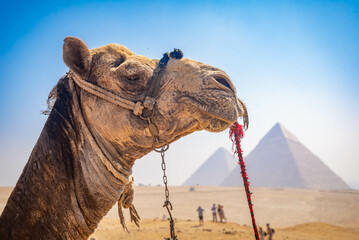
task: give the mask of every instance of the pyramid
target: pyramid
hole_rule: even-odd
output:
[[[302,188],[325,189],[348,189],[349,187],[346,183],[309,150],[290,132],[281,124],[277,123],[260,141],[253,151],[245,158],[248,173],[251,186],[258,187],[289,188]],[[235,168],[231,172],[220,185],[224,186],[242,186],[243,184],[239,168]]]
[[[209,157],[182,185],[189,186],[197,185],[208,186],[219,186],[224,179],[236,166],[236,161],[233,156],[230,152],[223,148],[219,148],[216,152]]]

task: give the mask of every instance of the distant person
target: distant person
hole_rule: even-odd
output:
[[[218,217],[220,218],[221,212],[221,208],[219,203],[217,206]]]
[[[223,206],[224,205],[218,205],[218,208],[221,210],[218,211],[219,213],[220,222],[227,222],[227,220],[224,213]]]
[[[269,223],[267,223],[267,230],[268,240],[273,240],[274,230],[272,227],[271,229]]]
[[[198,211],[199,221],[199,225],[202,226],[204,225],[203,218],[203,213],[205,210],[199,206],[197,210]]]
[[[217,222],[218,221],[217,218],[217,211],[216,204],[213,204],[212,208],[210,209],[212,210],[213,222]]]
[[[165,221],[166,220],[166,216],[167,215],[163,214],[162,219],[162,221]]]
[[[262,227],[259,227],[259,232],[260,240],[265,240],[265,236],[267,235],[265,231],[263,231]]]

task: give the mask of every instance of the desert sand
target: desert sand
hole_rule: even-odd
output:
[[[316,239],[359,239],[359,191],[355,190],[335,191],[328,191],[308,189],[276,189],[252,188],[255,214],[258,225],[263,226],[268,222],[275,230],[274,239],[301,239],[305,240]],[[233,187],[208,187],[198,186],[194,187],[194,191],[190,191],[190,187],[170,186],[170,199],[174,207],[173,215],[176,219],[176,231],[179,239],[204,239],[209,240],[214,239],[254,239],[249,212],[243,188]],[[168,221],[162,221],[162,216],[168,214],[162,206],[164,201],[164,187],[152,187],[140,186],[135,188],[135,199],[134,203],[142,219],[140,230],[133,223],[127,222],[131,234],[124,232],[118,219],[116,205],[102,221],[93,236],[96,240],[131,239],[162,239],[169,236],[169,226]],[[229,223],[213,223],[210,209],[213,203],[224,205],[224,210]],[[7,199],[12,189],[3,187],[0,191],[0,212],[4,207]],[[200,206],[205,209],[204,219],[205,223],[203,227],[198,225],[196,208]],[[125,218],[129,219],[126,209]]]
[[[235,223],[230,223],[222,224],[218,223],[206,222],[204,226],[199,227],[197,221],[187,221],[179,220],[176,224],[177,236],[179,240],[195,239],[200,240],[254,240],[254,238],[252,227],[240,225]],[[273,238],[275,240],[355,240],[359,239],[359,233],[353,230],[328,224],[320,223],[308,223],[286,228],[276,228]],[[99,227],[93,235],[96,240],[107,240],[122,239],[141,240],[148,239],[152,240],[159,239],[169,238],[168,221],[152,220],[143,220],[140,230],[132,226],[130,227],[131,234],[125,233],[119,226],[119,220],[108,219],[104,219],[99,226]]]

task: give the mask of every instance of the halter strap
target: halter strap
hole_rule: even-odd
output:
[[[180,59],[184,56],[180,49],[174,49],[172,52],[163,54],[163,56],[160,60],[155,69],[151,78],[150,86],[143,102],[140,101],[134,102],[128,100],[111,92],[89,82],[83,79],[75,73],[71,71],[68,74],[74,81],[79,87],[92,94],[114,104],[126,109],[132,110],[136,116],[140,116],[144,118],[149,118],[152,114],[152,112],[156,102],[156,99],[160,85],[160,79],[165,68],[168,62],[172,58],[176,59]]]
[[[175,49],[169,53],[165,53],[158,63],[155,69],[151,78],[150,85],[143,103],[144,109],[143,114],[142,112],[141,117],[147,119],[151,117],[153,112],[153,110],[159,90],[160,86],[160,80],[163,74],[163,72],[168,62],[171,58],[174,59],[180,59],[184,56],[183,55],[182,51],[179,49]]]
[[[140,102],[136,102],[136,103],[125,99],[104,89],[97,86],[81,78],[76,74],[72,72],[67,73],[75,82],[78,86],[86,91],[107,101],[119,106],[133,111],[136,116],[142,114],[143,106],[144,105]]]

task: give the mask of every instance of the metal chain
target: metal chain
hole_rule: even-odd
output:
[[[174,221],[171,212],[173,209],[172,205],[169,199],[170,194],[169,192],[168,185],[168,181],[166,173],[165,153],[165,151],[167,151],[169,147],[168,143],[164,146],[160,148],[162,149],[155,149],[155,151],[160,153],[161,155],[162,163],[161,161],[161,166],[163,173],[163,181],[165,188],[165,197],[166,199],[164,203],[163,207],[166,207],[167,210],[170,218],[170,232],[171,238],[165,238],[165,240],[178,240],[176,234],[175,235]]]
[[[162,158],[161,166],[163,173],[163,182],[165,186],[165,197],[166,199],[164,203],[163,207],[166,207],[167,210],[170,218],[170,232],[171,238],[165,238],[165,240],[178,240],[178,239],[175,233],[174,222],[171,212],[173,209],[172,205],[169,199],[169,195],[170,195],[168,188],[168,181],[166,173],[165,152],[169,149],[169,145],[167,141],[163,144],[165,145],[160,148],[156,148],[155,146],[160,144],[160,141],[158,135],[159,133],[157,128],[156,125],[151,122],[150,117],[146,117],[146,118],[142,117],[142,119],[146,120],[148,123],[148,127],[151,134],[151,135],[155,137],[154,147],[154,151],[155,151],[161,154],[161,160]]]
[[[162,151],[160,152],[162,160],[161,167],[163,171],[163,182],[165,186],[165,195],[166,199],[165,203],[170,203],[169,198],[169,192],[167,184],[168,183],[166,173],[166,168],[165,157],[165,153],[163,148],[161,148]]]

